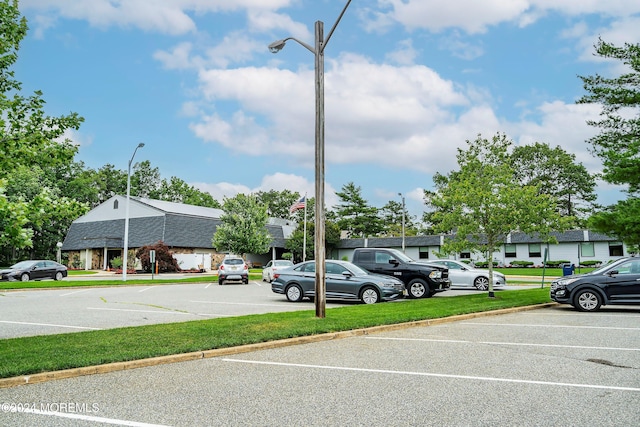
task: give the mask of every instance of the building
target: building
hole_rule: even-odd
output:
[[[530,261],[535,265],[542,266],[546,252],[546,261],[567,261],[576,265],[580,265],[587,261],[597,261],[604,263],[621,257],[630,255],[627,246],[615,238],[599,233],[588,230],[570,230],[562,233],[553,233],[557,240],[557,244],[546,243],[539,238],[522,233],[511,233],[506,239],[500,250],[494,254],[494,261],[503,266],[509,266],[514,261]],[[416,260],[438,259],[441,248],[447,236],[405,236],[405,253],[410,257]],[[402,238],[398,237],[388,238],[346,239],[341,241],[337,251],[336,257],[341,259],[345,257],[350,260],[354,248],[361,247],[381,247],[401,249],[402,245]],[[484,261],[485,257],[478,253],[462,252],[447,257],[457,259],[469,259],[473,261]]]
[[[197,266],[205,270],[215,269],[225,254],[217,252],[212,246],[212,238],[221,220],[222,210],[170,202],[135,197],[131,197],[129,209],[129,234],[128,249],[132,250],[161,241],[168,246],[183,269]],[[73,222],[60,250],[68,255],[70,267],[85,269],[109,269],[112,258],[123,256],[126,201],[126,197],[116,195]],[[269,254],[249,255],[247,260],[263,266],[271,257],[280,257],[285,250],[284,246],[285,240],[295,230],[295,225],[284,220],[272,219],[266,228],[272,237],[271,250]]]

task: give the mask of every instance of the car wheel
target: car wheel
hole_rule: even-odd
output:
[[[222,279],[221,278],[218,282],[219,285],[223,285],[224,284],[224,280]]]
[[[482,290],[482,291],[490,289],[489,288],[489,281],[487,277],[482,276],[477,278],[474,281],[474,285],[478,290]]]
[[[380,298],[378,293],[376,289],[372,287],[367,287],[362,290],[360,297],[363,303],[368,304],[374,304],[378,302],[379,302]]]
[[[249,283],[248,279],[243,279],[243,284],[248,284]]]
[[[20,276],[20,280],[23,282],[26,282],[30,280],[30,278],[29,274],[25,273],[24,273]]]
[[[587,289],[578,292],[574,299],[574,306],[577,310],[585,312],[595,311],[599,309],[602,304],[602,298],[597,292]]]
[[[428,293],[428,289],[427,285],[425,281],[421,279],[415,279],[410,281],[407,287],[407,290],[410,298],[420,298],[425,297]]]
[[[303,298],[303,293],[302,289],[299,285],[295,284],[294,284],[287,287],[286,292],[286,296],[289,301],[294,302],[300,302]]]
[[[63,274],[60,272],[56,272],[54,279],[54,280],[59,281],[63,279]]]

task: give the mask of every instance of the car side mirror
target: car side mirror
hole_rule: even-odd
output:
[[[347,278],[351,278],[353,275],[352,273],[348,271],[345,271],[341,274]]]
[[[606,275],[611,276],[619,274],[619,271],[618,270],[613,270],[606,273],[608,274]]]
[[[390,259],[388,262],[390,263],[388,264],[393,264],[394,266],[398,266],[399,264],[399,262],[398,261],[394,259]]]

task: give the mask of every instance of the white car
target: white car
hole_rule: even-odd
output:
[[[294,265],[292,261],[286,260],[270,260],[262,271],[262,280],[268,282],[272,282],[275,277],[275,273],[279,270],[290,267]]]
[[[449,271],[449,277],[452,287],[474,287],[480,290],[489,290],[489,271],[485,269],[477,269],[460,261],[454,260],[435,260],[428,263],[435,264],[448,267]],[[494,287],[502,287],[506,285],[506,277],[501,273],[493,271]]]

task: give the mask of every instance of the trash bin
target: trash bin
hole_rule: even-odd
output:
[[[563,276],[569,276],[574,274],[575,268],[573,264],[563,264]]]

